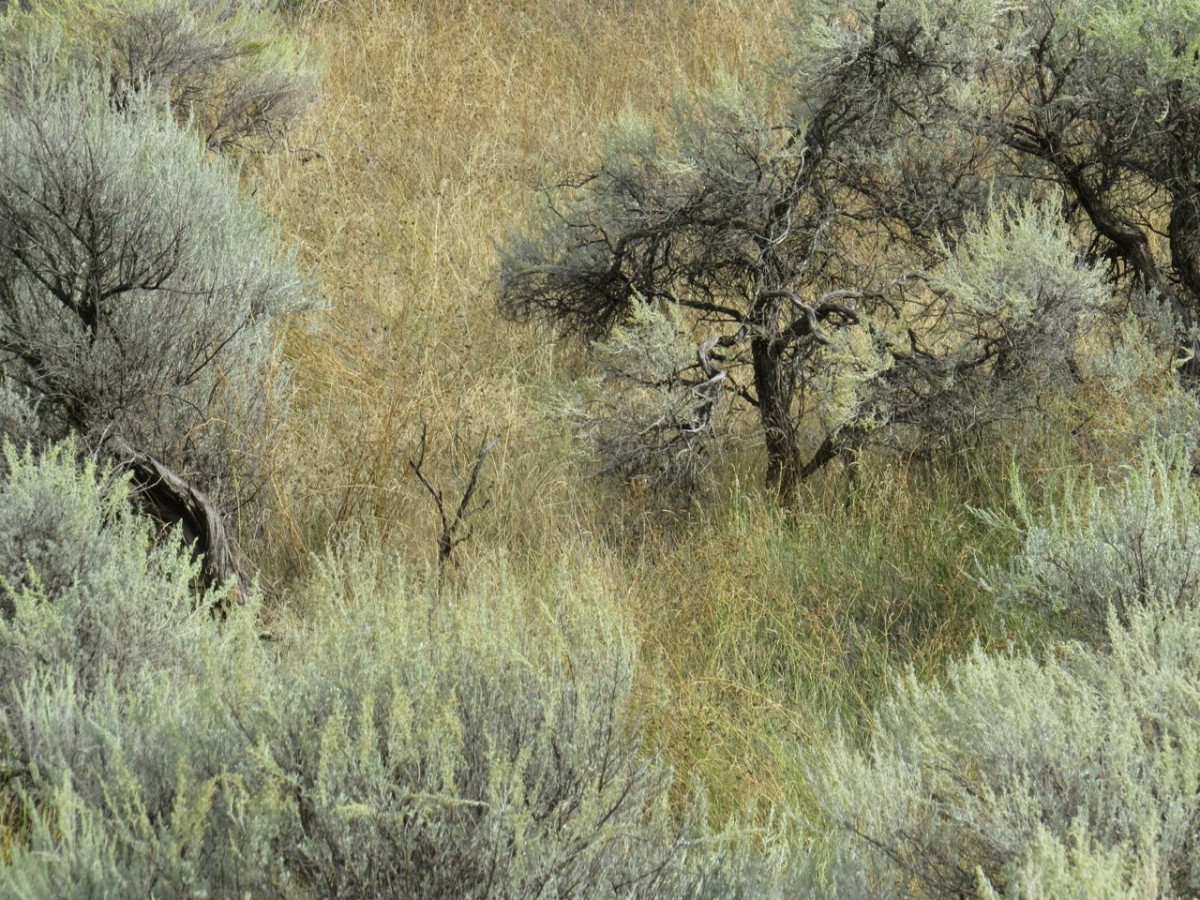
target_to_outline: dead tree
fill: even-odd
[[[443,573],[447,562],[457,563],[453,556],[455,549],[471,537],[472,531],[467,522],[474,514],[487,508],[491,500],[486,500],[472,509],[472,504],[486,457],[498,442],[498,438],[489,439],[485,431],[468,478],[457,506],[452,511],[444,492],[431,481],[424,470],[427,448],[427,426],[423,425],[417,457],[409,460],[409,465],[436,505],[440,522],[440,532],[437,539],[439,571]]]

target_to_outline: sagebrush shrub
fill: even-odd
[[[1181,448],[1151,444],[1139,461],[1110,483],[1102,484],[1093,476],[1063,482],[1059,499],[1042,511],[1034,511],[1017,478],[1013,477],[1013,514],[983,513],[984,521],[1018,535],[1023,547],[1006,565],[986,572],[984,581],[1001,602],[1022,604],[1056,618],[1075,634],[1102,640],[1110,609],[1123,621],[1134,607],[1194,605],[1200,597],[1200,499]]]
[[[37,105],[0,110],[0,390],[0,423],[14,443],[44,446],[73,433],[94,448],[114,434],[187,475],[202,473],[202,483],[226,506],[234,493],[252,493],[283,404],[274,327],[281,317],[307,304],[305,287],[292,260],[278,248],[274,228],[252,204],[239,197],[235,174],[203,158],[203,151],[166,116],[145,105],[116,114],[97,96],[97,86],[68,87]]]
[[[98,482],[93,471],[75,472],[68,454],[58,451],[41,461],[11,455],[3,486],[10,531],[40,521],[6,556],[14,608],[2,625],[5,703],[0,708],[0,766],[28,821],[0,875],[0,892],[6,895],[181,895],[479,897],[732,896],[765,878],[743,845],[706,839],[700,822],[680,818],[668,805],[669,772],[641,742],[629,699],[637,648],[603,589],[574,572],[561,575],[561,596],[553,609],[526,602],[503,575],[456,596],[445,596],[411,576],[377,546],[353,543],[326,560],[298,598],[305,617],[277,623],[273,642],[259,640],[253,599],[221,623],[196,608],[185,586],[196,568],[175,542],[158,549],[128,509],[123,482]]]
[[[1060,204],[1049,200],[1038,203],[1012,201],[970,218],[952,245],[939,241],[940,264],[929,273],[930,300],[913,322],[913,334],[940,344],[941,353],[897,353],[869,397],[881,429],[873,436],[888,443],[919,447],[944,442],[953,444],[982,427],[1021,418],[1048,398],[1068,396],[1076,389],[1080,364],[1089,354],[1081,351],[1081,337],[1102,330],[1104,313],[1113,306],[1113,297],[1100,269],[1082,263],[1077,239],[1061,218]],[[910,338],[893,335],[901,343]]]
[[[1200,802],[1200,609],[1131,607],[1127,626],[1111,621],[1109,653],[1068,645],[1046,660],[978,653],[951,668],[943,684],[923,685],[911,677],[880,712],[877,728],[864,752],[839,744],[814,780],[814,788],[828,818],[846,830],[834,871],[847,887],[886,896],[961,896],[984,884],[1012,896],[1062,896],[1047,885],[1099,878],[1111,894],[1147,896],[1192,894],[1200,884],[1200,861],[1195,838]]]
[[[575,585],[558,610],[531,610],[518,597],[472,595],[431,611],[429,598],[411,585],[400,567],[351,553],[328,563],[313,590],[318,601],[297,651],[284,667],[290,688],[273,745],[277,766],[300,774],[302,833],[284,851],[295,870],[310,872],[327,894],[397,892],[416,896],[559,895],[651,893],[683,854],[682,835],[672,826],[664,804],[669,774],[642,749],[628,719],[635,647],[598,611],[585,609],[586,582]]]
[[[39,459],[5,445],[0,483],[0,706],[7,704],[36,673],[56,672],[86,695],[108,680],[118,686],[136,683],[144,666],[169,666],[171,661],[187,657],[199,635],[209,630],[207,607],[218,597],[214,593],[197,597],[193,583],[199,566],[175,534],[156,534],[151,522],[134,514],[127,480],[89,465],[78,470],[73,444],[55,446]]]
[[[311,52],[272,14],[275,4],[261,0],[102,0],[97,4],[74,0],[51,0],[34,4],[11,4],[5,13],[0,32],[4,78],[0,92],[12,106],[53,92],[61,81],[79,80],[98,70],[109,76],[108,100],[117,107],[127,104],[130,93],[140,95],[140,101],[168,107],[179,124],[196,132],[209,150],[227,151],[239,148],[261,149],[277,143],[315,98],[317,78]]]
[[[1028,604],[1043,615],[1056,614],[1085,642],[1051,644],[1043,656],[976,652],[931,685],[910,676],[880,711],[865,749],[842,740],[815,770],[812,787],[828,819],[844,828],[831,878],[851,894],[953,896],[972,894],[1043,897],[1193,895],[1200,886],[1200,620],[1200,509],[1183,454],[1154,447],[1118,481],[1102,486],[1090,477],[1064,491],[1061,502],[1038,515],[1018,489],[1015,516],[987,516],[995,526],[1018,529],[1025,542],[1008,567],[990,570],[987,583],[1004,599]]]

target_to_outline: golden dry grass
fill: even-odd
[[[590,480],[568,429],[544,413],[571,350],[496,317],[493,294],[494,240],[522,221],[540,180],[594,162],[605,123],[627,108],[662,116],[674,95],[704,88],[726,72],[745,74],[777,57],[786,1],[668,0],[658,4],[541,0],[502,4],[426,0],[376,5],[355,1],[320,8],[296,24],[328,57],[323,100],[293,140],[293,152],[266,159],[250,174],[260,198],[279,218],[331,305],[287,338],[298,394],[277,484],[277,526],[257,552],[269,577],[284,582],[333,533],[367,524],[391,552],[432,563],[437,529],[433,503],[408,466],[425,422],[430,436],[427,472],[454,503],[484,431],[499,436],[481,490],[492,505],[473,520],[477,533],[461,548],[462,576],[499,562],[553,602],[554,571],[601,567],[644,635],[647,663],[639,693],[660,744],[684,776],[699,775],[713,791],[717,816],[749,808],[762,812],[798,798],[803,745],[822,742],[838,715],[864,716],[885,685],[890,665],[911,663],[928,670],[979,635],[966,574],[974,535],[962,521],[961,497],[922,488],[910,494],[907,474],[882,471],[854,511],[818,491],[800,517],[788,519],[762,499],[735,496],[663,535],[673,516]],[[628,518],[640,553],[616,554],[595,537]],[[934,558],[919,560],[931,538],[941,541]],[[960,529],[950,541],[938,529]]]
[[[430,428],[429,467],[450,495],[456,486],[450,452],[456,433],[467,456],[486,429],[502,438],[489,464],[493,510],[477,522],[506,553],[547,553],[557,539],[580,528],[581,492],[559,429],[541,422],[541,405],[554,377],[556,349],[539,335],[497,320],[490,281],[495,261],[494,241],[522,220],[538,181],[591,161],[604,124],[627,107],[651,114],[665,109],[675,93],[701,88],[724,72],[744,72],[777,54],[784,1],[680,0],[647,6],[629,3],[539,0],[503,4],[430,1],[326,6],[295,24],[328,59],[323,99],[293,141],[293,152],[270,158],[254,174],[258,195],[281,220],[286,238],[298,242],[302,260],[313,268],[330,309],[288,337],[299,395],[277,499],[281,522],[263,553],[272,575],[282,575],[338,528],[366,519],[394,539],[399,553],[430,557],[433,505],[407,467],[424,421]]]

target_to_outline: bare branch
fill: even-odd
[[[439,568],[443,570],[447,561],[459,565],[453,555],[456,548],[471,537],[472,531],[466,522],[474,515],[490,506],[490,499],[472,507],[472,502],[478,489],[484,463],[488,455],[498,442],[499,438],[488,438],[486,431],[480,442],[471,471],[458,504],[451,513],[443,491],[434,484],[424,471],[424,467],[428,443],[428,426],[423,422],[417,457],[409,460],[409,466],[434,501],[440,521],[440,531],[437,538]]]

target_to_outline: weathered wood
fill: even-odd
[[[111,438],[108,443],[120,467],[131,474],[136,499],[145,513],[164,526],[179,525],[185,542],[202,561],[201,577],[204,588],[209,588],[231,583],[234,588],[232,596],[240,604],[249,586],[249,580],[229,539],[220,514],[209,499],[189,482],[153,456],[135,448],[122,438]]]

